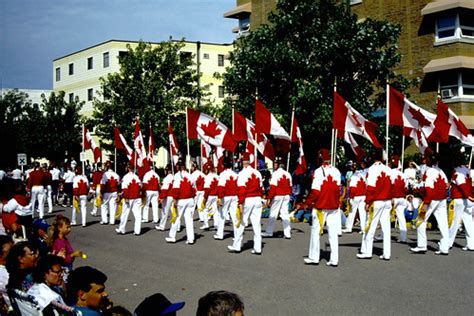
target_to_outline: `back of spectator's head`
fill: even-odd
[[[195,316],[244,316],[244,304],[240,297],[237,294],[225,291],[211,291],[204,296],[199,299],[198,308]]]
[[[97,309],[100,305],[102,299],[108,296],[104,290],[107,277],[105,274],[98,270],[89,266],[83,266],[85,267],[80,267],[72,271],[69,275],[67,284],[68,284],[67,290],[68,298],[71,304],[77,304],[81,306],[86,306],[93,309]]]
[[[64,264],[64,259],[61,257],[54,255],[47,255],[44,257],[39,259],[38,265],[33,273],[33,281],[37,283],[42,283],[45,281],[45,277],[46,273],[49,273],[52,268],[57,265],[59,266],[63,266]],[[55,271],[54,272],[58,274],[61,272]]]
[[[186,302],[171,303],[162,293],[156,293],[144,299],[137,307],[134,312],[135,316],[161,315],[165,315],[169,316],[176,315],[176,311],[177,311],[183,308]]]
[[[7,235],[0,235],[0,260],[1,264],[5,264],[7,255],[10,251],[10,250],[13,245],[13,241],[11,237]]]
[[[132,316],[132,313],[124,307],[122,306],[114,306],[110,309],[109,314],[112,316]]]

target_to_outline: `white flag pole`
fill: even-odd
[[[86,125],[82,124],[82,157],[80,158],[85,158],[85,126]],[[85,163],[84,159],[80,159],[82,160],[82,175],[86,174],[85,173]]]
[[[254,138],[255,142],[254,147],[254,163],[255,169],[258,169],[258,159],[257,154],[258,138],[258,134],[255,128],[255,133]],[[258,87],[256,90],[256,100],[258,100]],[[256,128],[256,113],[255,115],[255,126]]]
[[[390,106],[389,97],[389,84],[387,79],[386,88],[386,140],[385,138],[386,142],[386,164],[388,164],[389,158],[389,115],[390,111],[389,110]],[[402,154],[402,158],[403,160],[403,156]]]
[[[171,136],[168,131],[169,149],[169,153],[171,169],[173,176],[174,174],[174,164],[172,151]],[[168,115],[168,128],[172,127],[171,126],[170,123],[170,119]]]
[[[186,109],[186,129],[187,147],[186,165],[186,167],[189,171],[190,169],[190,163],[191,159],[190,150],[189,133],[188,118],[188,112]]]
[[[474,147],[471,147],[471,151],[468,165],[468,168],[471,169],[471,164],[473,156],[473,153]]]
[[[294,125],[295,111],[295,106],[293,106],[292,109],[291,121],[290,128],[290,151],[288,152],[287,159],[286,171],[288,172],[289,171],[289,167],[290,161],[291,151],[292,137]]]
[[[405,144],[405,137],[402,132],[402,145],[401,160],[401,164],[402,168],[401,170],[403,173],[404,167],[404,160]]]
[[[336,153],[335,153],[337,149],[337,130],[333,128],[331,152],[331,165],[333,165],[334,167],[336,160]],[[337,77],[336,75],[334,82],[334,92],[337,92]],[[333,114],[334,112],[334,96],[333,98]]]
[[[114,143],[114,172],[116,172],[117,158],[117,149]],[[116,129],[115,121],[116,120],[112,119],[112,123],[114,127],[114,141],[115,139],[115,127]]]
[[[332,161],[333,163],[333,159],[334,145],[334,134],[335,130],[333,127],[331,130],[331,165],[333,164]]]

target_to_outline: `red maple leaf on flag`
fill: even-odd
[[[364,180],[361,178],[360,177],[356,185],[356,189],[355,187],[356,192],[365,193],[366,189],[366,185]]]
[[[424,117],[424,116],[419,109],[417,110],[411,107],[409,107],[408,112],[412,115],[413,119],[417,121],[419,125],[420,129],[421,128],[424,126],[430,126],[431,124],[431,122]]]
[[[351,115],[357,127],[362,127],[362,125],[359,121],[356,114],[355,113],[351,113]]]
[[[252,174],[248,179],[245,186],[246,186],[246,191],[249,192],[257,192],[261,189],[260,185],[260,181],[258,177],[254,174]]]
[[[466,127],[460,120],[453,117],[453,120],[457,128],[463,136],[467,137],[470,133],[468,129]]]
[[[426,188],[427,195],[432,196],[444,196],[444,198],[447,194],[447,184],[441,175],[440,173],[433,184],[433,188],[427,187]]]
[[[338,192],[334,194],[340,195],[339,194],[340,190],[339,184],[338,186],[336,179],[335,181],[332,175],[328,175],[326,179],[322,182],[320,191],[333,192]]]
[[[285,176],[284,176],[280,178],[277,183],[277,186],[281,188],[290,187],[290,180]]]
[[[214,120],[212,121],[210,121],[207,125],[205,124],[201,124],[200,126],[201,128],[204,132],[205,136],[210,136],[208,137],[214,138],[219,135],[221,134],[222,130],[218,127],[218,123]]]

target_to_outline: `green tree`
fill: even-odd
[[[338,92],[366,117],[370,118],[370,114],[381,104],[383,89],[387,78],[403,91],[409,83],[400,76],[395,74],[392,69],[400,60],[400,55],[397,50],[397,42],[401,27],[388,22],[369,19],[359,22],[348,5],[334,0],[281,0],[277,2],[276,10],[269,15],[269,24],[262,26],[236,41],[234,52],[230,56],[231,65],[224,75],[224,84],[231,97],[226,100],[227,105],[234,104],[236,109],[251,118],[254,111],[255,97],[258,90],[258,96],[282,122],[287,122],[287,131],[290,127],[291,108],[296,107],[296,117],[303,132],[306,153],[310,158],[321,145],[329,148],[332,123],[333,90],[336,80]]]
[[[159,144],[167,143],[167,120],[170,116],[183,150],[184,145],[185,107],[195,107],[198,99],[207,107],[207,94],[197,84],[199,75],[193,67],[193,62],[189,55],[180,54],[180,50],[184,45],[184,41],[176,42],[172,40],[153,45],[141,41],[136,48],[128,47],[128,53],[119,56],[120,72],[113,73],[102,79],[102,86],[103,101],[95,100],[93,118],[91,122],[96,128],[96,133],[107,142],[102,146],[109,150],[113,149],[113,121],[119,127],[126,138],[131,140],[133,133],[133,123],[136,117],[139,116],[142,130],[147,134],[149,124],[153,127],[155,141]]]

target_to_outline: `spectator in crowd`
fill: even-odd
[[[196,314],[196,316],[243,316],[244,314],[244,304],[240,297],[237,294],[225,291],[211,291],[204,296],[199,299],[198,308]]]
[[[13,197],[3,206],[2,222],[7,232],[13,233],[16,237],[21,235],[24,239],[28,236],[24,236],[31,226],[33,210],[32,212],[32,205],[26,193],[25,186],[21,183],[17,183],[15,186],[14,193]]]
[[[184,306],[186,302],[171,303],[164,295],[160,293],[156,293],[144,299],[137,307],[134,312],[134,315],[139,316],[158,315],[162,315],[171,316],[176,315],[176,311],[181,310]]]
[[[74,251],[73,247],[67,237],[71,230],[71,224],[70,219],[62,215],[58,215],[53,222],[48,230],[48,242],[51,248],[52,253],[56,255],[64,258],[64,264],[68,269],[72,269],[72,265],[75,257],[80,257],[83,255],[82,251]]]
[[[67,281],[67,292],[68,302],[77,310],[81,312],[83,316],[98,316],[107,310],[111,309],[111,303],[108,298],[108,294],[105,290],[105,284],[107,277],[105,274],[98,270],[89,266],[84,266],[73,270],[70,274]]]
[[[16,243],[10,250],[7,256],[6,263],[6,268],[9,274],[9,280],[7,288],[12,289],[18,289],[25,292],[33,285],[33,277],[32,273],[37,264],[38,258],[38,251],[34,245],[27,241]]]
[[[9,279],[9,274],[6,268],[6,259],[9,252],[13,245],[12,237],[5,235],[0,235],[0,315],[4,315],[5,309],[8,310],[7,303],[9,301],[8,297],[6,293],[6,289]]]

